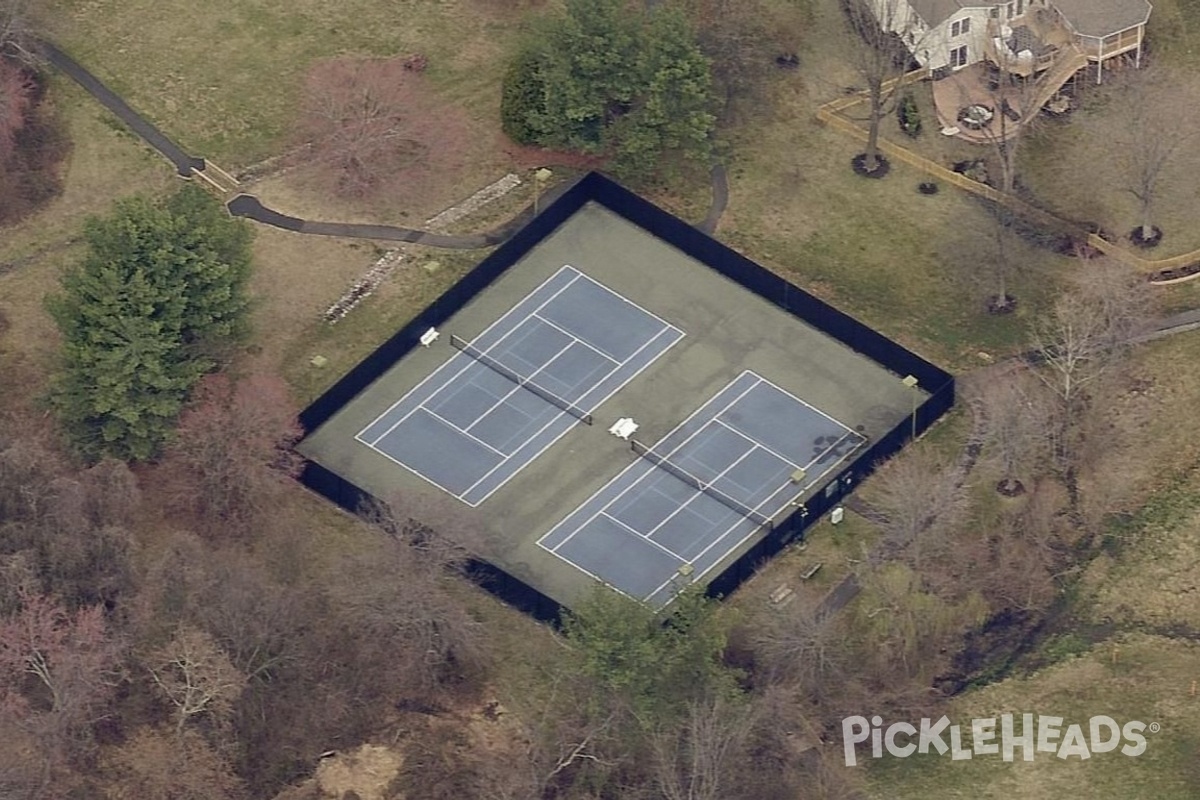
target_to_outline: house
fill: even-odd
[[[984,60],[1017,74],[1029,76],[1061,63],[1064,74],[1060,86],[1080,68],[1095,65],[1096,82],[1101,82],[1105,68],[1119,59],[1139,65],[1145,30],[1153,6],[1146,0],[1007,0],[999,3],[980,0],[870,0],[880,24],[905,39],[916,61],[937,77]]]

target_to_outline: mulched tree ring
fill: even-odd
[[[776,56],[775,62],[778,68],[792,70],[797,69],[799,65],[799,57],[794,53],[784,53]]]
[[[933,195],[938,193],[939,187],[937,183],[933,182],[920,182],[917,188],[918,192],[924,195]]]
[[[875,179],[879,179],[884,177],[890,172],[890,163],[881,155],[877,155],[876,160],[876,167],[873,171],[866,168],[866,162],[867,154],[861,153],[852,158],[851,164],[854,171],[858,176]]]
[[[1011,295],[1007,294],[1002,296],[998,295],[992,295],[987,298],[986,304],[987,312],[993,315],[1004,315],[1012,313],[1016,310],[1018,303],[1016,298]]]
[[[1011,498],[1019,496],[1025,492],[1025,488],[1022,482],[1017,478],[1007,477],[997,482],[995,486],[995,491],[1003,496]]]
[[[1162,241],[1163,235],[1163,231],[1157,226],[1151,226],[1151,237],[1143,237],[1143,230],[1142,226],[1137,226],[1129,235],[1130,241],[1136,246],[1146,249],[1154,248]]]

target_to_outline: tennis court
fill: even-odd
[[[654,445],[630,442],[634,461],[539,540],[538,544],[583,572],[657,608],[667,604],[682,585],[700,580],[743,542],[787,516],[798,499],[865,442],[865,437],[753,372],[745,371]]]
[[[453,334],[439,338],[437,345],[452,353],[446,362],[357,433],[355,439],[471,506],[477,506],[575,426],[592,423],[592,412],[682,338],[684,332],[572,267],[565,265],[471,341]]]

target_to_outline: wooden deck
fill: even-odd
[[[976,62],[932,83],[934,101],[941,129],[959,128],[958,138],[975,143],[986,143],[999,141],[1003,134],[1009,134],[1014,125],[1010,119],[1002,124],[996,112],[988,124],[978,130],[971,130],[958,123],[959,110],[975,104],[986,106],[997,112],[994,93],[989,87],[989,68],[985,62]]]
[[[1019,126],[1030,121],[1073,75],[1088,64],[1087,56],[1072,44],[1055,50],[1055,59],[1034,78],[1013,78],[1028,81],[1025,88],[1002,91],[996,81],[1001,79],[986,61],[978,62],[933,82],[934,103],[942,130],[958,128],[957,137],[975,143],[994,143],[1010,138]],[[991,121],[977,129],[972,129],[959,122],[960,110],[973,105],[981,105],[992,111]],[[1009,117],[1002,118],[1003,108],[1008,109]]]

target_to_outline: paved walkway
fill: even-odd
[[[497,245],[505,241],[533,217],[533,206],[525,208],[509,221],[489,231],[474,234],[454,235],[396,226],[316,221],[290,216],[265,206],[254,195],[238,194],[226,204],[230,214],[303,234],[397,241],[450,249],[477,249]],[[41,41],[41,49],[50,63],[74,80],[174,165],[181,176],[189,179],[194,171],[204,171],[206,164],[204,159],[191,156],[137,112],[95,76],[50,42]],[[971,433],[956,468],[960,486],[968,478],[982,448],[985,421],[981,407],[971,402],[973,421]],[[712,168],[712,201],[705,219],[696,226],[711,236],[728,204],[728,181],[724,166],[718,164]],[[1145,341],[1200,328],[1200,312],[1198,308],[1163,318],[1152,332],[1135,340]],[[860,591],[856,576],[851,574],[829,592],[815,612],[821,616],[834,613],[849,603]],[[844,501],[848,508],[876,524],[886,521],[881,512],[855,494]],[[870,561],[879,559],[905,543],[880,542],[869,556]],[[547,190],[541,202],[551,202],[570,187],[566,184]],[[1029,356],[1025,354],[970,374],[978,375]]]
[[[186,178],[190,177],[193,170],[204,170],[205,160],[191,156],[150,122],[135,111],[119,96],[92,74],[53,44],[44,40],[39,43],[39,49],[49,63],[71,78],[107,108],[152,147],[173,163],[180,175]]]
[[[398,226],[332,222],[308,220],[288,215],[265,206],[256,196],[239,193],[226,204],[230,214],[286,230],[307,234],[405,242],[447,249],[476,249],[500,245],[535,216],[532,205],[522,210],[510,220],[486,232],[460,235],[444,234]],[[70,77],[123,122],[147,143],[171,162],[181,177],[190,179],[195,172],[204,173],[206,160],[191,155],[126,103],[123,99],[85,68],[51,42],[43,40],[39,45],[48,62]],[[713,233],[728,203],[728,185],[724,166],[718,165],[712,169],[712,200],[707,216],[697,227],[706,233]],[[538,201],[543,205],[550,203],[569,188],[568,184],[548,189]]]

